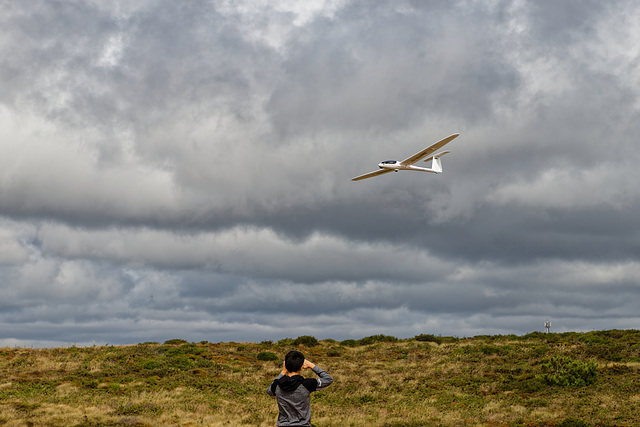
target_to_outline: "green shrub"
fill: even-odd
[[[548,362],[542,364],[541,367],[543,373],[540,377],[549,385],[555,385],[563,387],[572,386],[584,386],[592,384],[597,380],[597,364],[590,362],[586,363],[570,359],[569,357],[559,357],[552,357]]]
[[[612,344],[598,345],[589,345],[585,350],[585,356],[600,359],[611,362],[620,362],[627,358],[629,354],[626,345]]]
[[[171,339],[164,342],[165,345],[173,345],[184,344],[189,343],[185,340],[181,339]]]
[[[348,339],[340,342],[340,344],[346,347],[354,347],[358,346],[358,342],[356,340],[352,339]]]
[[[588,345],[601,345],[610,344],[613,342],[605,336],[593,333],[588,333],[578,338],[578,342],[579,341],[583,342]]]
[[[548,353],[551,349],[549,347],[545,345],[541,345],[534,348],[533,348],[531,352],[532,356],[537,357],[541,357]]]
[[[431,334],[420,334],[414,338],[418,341],[429,342],[433,342],[437,344],[441,344],[442,343],[442,339],[441,337],[437,337]]]
[[[279,340],[277,343],[278,346],[284,347],[288,347],[293,345],[294,341],[293,339],[289,338],[286,338]]]
[[[192,359],[186,356],[178,356],[171,358],[169,361],[169,365],[174,368],[181,370],[188,370],[193,368],[194,366]]]
[[[274,361],[278,359],[278,357],[275,353],[268,351],[262,351],[257,354],[257,359],[263,361]]]
[[[301,336],[297,338],[293,341],[294,346],[295,345],[304,345],[308,347],[313,347],[318,345],[319,343],[317,339],[315,337],[311,336]]]
[[[155,360],[142,360],[137,364],[140,366],[144,369],[149,370],[158,369],[161,365],[160,361]]]
[[[358,339],[358,344],[361,345],[368,345],[381,342],[397,342],[398,338],[392,336],[388,336],[380,334],[381,335],[375,335],[363,338],[359,340]]]
[[[534,331],[521,337],[522,340],[542,340],[548,338],[548,335],[544,334],[543,332],[535,331]]]
[[[506,347],[501,347],[490,345],[481,345],[480,347],[479,345],[479,350],[482,354],[490,356],[493,355],[505,355],[508,351],[504,348]]]

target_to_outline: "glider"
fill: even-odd
[[[451,151],[444,151],[434,155],[430,156],[434,151],[438,150],[460,135],[455,133],[426,148],[410,157],[400,162],[393,160],[384,161],[378,164],[380,169],[352,178],[352,181],[356,181],[377,176],[394,171],[407,170],[436,173],[437,174],[442,172],[442,166],[440,158]],[[426,162],[432,161],[432,168],[427,168],[414,166],[414,164],[422,159]]]

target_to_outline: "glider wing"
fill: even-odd
[[[392,172],[392,170],[390,169],[381,169],[374,171],[352,178],[352,181],[356,181],[376,176],[387,173]]]
[[[460,135],[456,133],[445,138],[428,147],[408,158],[400,162],[401,165],[406,166],[411,165],[417,162],[441,148]]]

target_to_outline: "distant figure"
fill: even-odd
[[[285,357],[282,370],[266,391],[268,395],[277,397],[279,412],[277,426],[311,426],[310,420],[311,416],[310,393],[326,388],[333,382],[333,378],[326,372],[319,367],[305,359],[302,353],[294,350],[289,352]],[[320,378],[304,378],[300,374],[303,369],[312,369]]]

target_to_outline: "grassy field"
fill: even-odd
[[[640,426],[640,330],[614,330],[583,333],[534,333],[523,336],[480,336],[463,339],[425,335],[406,340],[381,335],[339,342],[306,336],[274,342],[250,343],[191,343],[181,340],[125,346],[107,346],[42,349],[12,348],[0,349],[0,426],[213,426],[274,426],[277,413],[276,401],[264,392],[280,370],[284,354],[291,349],[298,349],[333,376],[336,382],[327,389],[312,395],[313,426]]]

